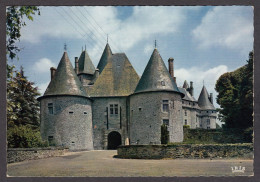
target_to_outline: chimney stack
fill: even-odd
[[[190,87],[189,91],[191,96],[195,95],[194,94],[193,82],[191,80],[190,82]]]
[[[210,93],[210,101],[213,105],[213,93]]]
[[[174,60],[171,56],[168,60],[168,66],[169,72],[172,78],[174,78],[174,74],[173,63]]]
[[[75,57],[75,71],[77,75],[79,72],[79,66],[78,61],[78,57]]]
[[[51,76],[51,80],[54,78],[56,70],[56,68],[52,67],[50,68]]]

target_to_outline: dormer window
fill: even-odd
[[[164,86],[165,86],[165,82],[163,81],[161,81],[161,85]]]

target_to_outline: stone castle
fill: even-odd
[[[161,144],[161,125],[164,124],[168,126],[169,136],[169,142],[183,142],[183,125],[188,125],[192,128],[197,128],[212,129],[216,128],[216,110],[213,104],[213,95],[208,93],[204,85],[197,101],[193,95],[193,81],[189,86],[186,80],[182,87],[177,87],[176,81],[176,77],[174,77],[173,58],[168,59],[169,69],[166,68],[165,64],[156,48],[154,50],[141,77],[140,78],[124,53],[112,53],[111,49],[108,43],[107,43],[96,69],[93,64],[86,50],[82,51],[80,57],[75,57],[75,67],[74,69],[65,50],[57,68],[50,68],[51,72],[51,80],[43,96],[37,98],[40,102],[41,135],[43,140],[48,140],[51,145],[68,147],[72,150],[91,150],[114,149],[120,145]]]

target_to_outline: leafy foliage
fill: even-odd
[[[7,79],[7,129],[8,147],[29,147],[42,146],[45,144],[41,140],[39,129],[40,124],[39,115],[39,103],[36,98],[40,95],[37,87],[35,87],[33,82],[28,81],[26,77],[24,76],[24,72],[22,66],[20,72],[14,71],[13,72],[14,66],[7,66],[7,74],[8,72]]]
[[[34,6],[19,6],[21,7],[15,6],[9,6],[11,7],[7,7],[6,18],[7,16],[6,23],[6,33],[7,37],[6,46],[7,55],[12,59],[16,57],[16,55],[20,50],[21,49],[14,44],[18,41],[20,41],[21,33],[21,27],[26,26],[26,24],[23,19],[25,17],[30,20],[33,20],[33,16],[31,16],[36,14],[34,13],[38,13],[38,15],[40,15],[40,11],[38,7]]]
[[[246,65],[232,72],[229,72],[222,75],[220,77],[217,81],[215,89],[218,92],[217,103],[222,107],[218,110],[220,114],[219,117],[221,121],[226,123],[222,126],[225,128],[241,128],[245,129],[249,127],[252,127],[253,123],[253,115],[252,117],[253,111],[253,52],[249,52],[249,59]]]
[[[167,144],[169,141],[169,133],[167,125],[163,124],[161,126],[161,144]]]

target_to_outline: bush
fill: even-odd
[[[163,124],[162,126],[161,124],[161,144],[167,144],[169,141],[169,133],[167,125]]]
[[[23,148],[42,147],[46,147],[48,146],[48,142],[46,141],[42,141],[39,130],[34,130],[31,128],[27,126],[19,126],[19,127],[15,125],[11,128],[8,129],[7,134],[8,147],[11,148]]]

